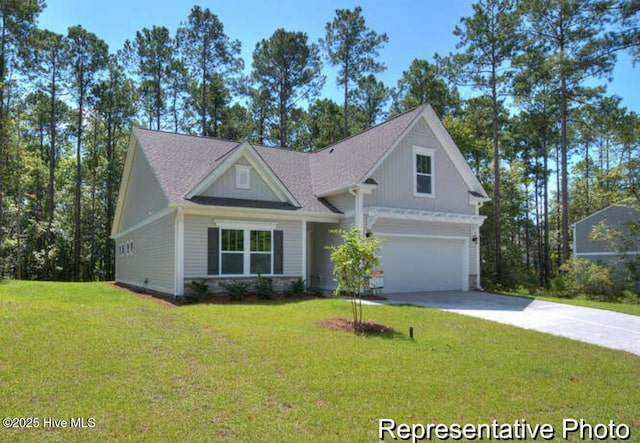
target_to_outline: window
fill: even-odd
[[[272,231],[252,231],[250,233],[251,240],[250,261],[250,274],[271,274],[272,242],[271,243]]]
[[[235,165],[236,171],[236,188],[241,189],[250,189],[250,176],[251,166],[247,165]]]
[[[413,147],[414,159],[414,195],[424,197],[434,197],[434,150],[432,149],[421,147]]]
[[[221,267],[220,274],[225,275],[242,275],[273,274],[273,232],[269,230],[241,229],[220,229],[220,259]]]
[[[244,266],[244,230],[221,229],[220,249],[221,257],[221,274],[243,274]]]
[[[221,220],[215,222],[217,226],[207,228],[207,274],[212,275],[255,275],[259,274],[272,275],[283,275],[284,263],[284,252],[283,231],[275,229],[278,224],[274,223]]]

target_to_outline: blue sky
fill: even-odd
[[[305,31],[313,43],[324,36],[324,25],[333,19],[336,9],[353,8],[360,4],[367,24],[373,31],[387,33],[389,41],[380,52],[380,58],[388,69],[377,77],[388,86],[394,86],[415,57],[433,61],[433,53],[447,54],[455,49],[457,40],[452,33],[460,18],[471,15],[473,0],[362,0],[358,1],[338,0],[190,0],[116,0],[104,1],[82,0],[47,0],[47,6],[39,19],[39,27],[65,34],[68,27],[79,24],[108,43],[111,53],[121,48],[125,40],[134,38],[136,31],[155,25],[167,27],[173,34],[180,23],[186,21],[193,4],[208,8],[222,20],[227,36],[242,41],[242,53],[246,66],[250,69],[252,53],[257,42],[271,36],[276,29],[281,28],[290,31]],[[634,85],[640,78],[640,67],[633,67],[627,55],[620,57],[613,76],[615,81],[607,85],[609,93],[623,97],[622,105],[640,114],[640,94]],[[335,72],[325,67],[327,78],[323,96],[339,100],[340,95],[335,86]]]

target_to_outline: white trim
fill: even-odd
[[[184,294],[184,219],[184,211],[178,208],[175,223],[175,252],[174,256],[175,262],[174,274],[175,278],[174,285],[175,286],[174,295],[178,296]]]
[[[254,278],[258,275],[249,274],[249,275],[240,274],[230,275],[224,275],[194,274],[185,275],[184,279],[209,279],[213,280],[216,279],[241,278],[245,278],[249,279]],[[301,275],[295,274],[262,274],[263,277],[284,278],[296,278],[301,277]]]
[[[121,234],[116,234],[120,227],[121,218],[128,189],[129,182],[132,171],[134,160],[138,150],[137,145],[137,139],[134,134],[135,127],[130,136],[129,144],[123,168],[123,173],[119,188],[118,196],[112,224],[111,238],[114,239]]]
[[[253,221],[225,220],[214,220],[214,226],[223,229],[246,230],[257,230],[272,231],[277,228],[277,223],[270,223]]]
[[[251,189],[251,171],[252,167],[249,165],[235,164],[235,184],[237,189]]]
[[[224,216],[244,218],[258,218],[282,221],[289,220],[326,223],[338,223],[345,218],[343,213],[334,213],[320,214],[311,212],[291,211],[287,211],[272,209],[262,209],[220,206],[204,206],[191,203],[185,204],[173,204],[169,206],[174,209],[179,207],[184,209],[185,213],[190,215],[217,216]]]
[[[112,239],[116,240],[131,233],[164,217],[171,214],[177,210],[173,207],[167,207],[138,223],[130,227],[114,236],[113,234],[111,237]]]
[[[599,256],[613,256],[636,255],[640,255],[640,251],[625,251],[623,252],[577,252],[573,254],[576,256],[586,256],[590,255]]]
[[[486,216],[445,212],[425,211],[413,209],[378,207],[367,207],[364,212],[372,219],[369,228],[370,229],[378,218],[432,222],[441,222],[463,224],[470,224],[479,226],[483,224]]]
[[[422,119],[433,132],[436,138],[444,151],[452,162],[465,183],[467,184],[468,190],[474,191],[484,196],[489,202],[490,198],[448,132],[434,111],[431,105],[427,104],[416,119],[399,135],[393,144],[378,160],[365,175],[361,180],[364,181],[371,177],[380,166],[391,154],[397,147],[405,137],[417,124]],[[328,192],[324,192],[321,196],[330,195],[340,190],[336,189]]]
[[[469,189],[485,196],[489,201],[490,199],[482,185],[457,146],[451,136],[442,123],[431,106],[428,104],[422,115],[427,124],[431,129],[445,151],[467,185]]]
[[[303,220],[301,223],[302,238],[301,253],[302,277],[306,283],[307,277],[307,222]]]
[[[376,236],[384,238],[386,237],[395,238],[407,238],[430,239],[461,241],[463,243],[462,256],[462,291],[469,291],[469,271],[470,267],[469,258],[469,239],[465,236],[454,236],[440,235],[418,234],[390,233],[376,233]]]
[[[391,233],[382,232],[378,233],[375,233],[376,236],[381,237],[393,237],[416,238],[420,238],[429,239],[427,238],[450,240],[462,240],[466,241],[468,240],[466,236],[446,235],[419,234],[403,233]]]
[[[435,189],[435,174],[436,166],[435,168],[436,151],[435,149],[421,146],[414,146],[412,148],[412,160],[413,168],[412,172],[413,176],[413,194],[415,197],[426,198],[436,198]],[[426,193],[418,192],[418,185],[417,156],[419,155],[425,157],[429,157],[430,159],[431,172],[428,174],[420,174],[423,175],[428,175],[431,180],[431,193]]]
[[[280,179],[263,159],[252,145],[245,141],[240,144],[235,148],[231,152],[213,171],[184,196],[189,199],[203,193],[208,189],[233,165],[241,158],[245,159],[261,178],[281,202],[287,202],[299,207],[301,206],[295,198]]]
[[[225,221],[221,222],[215,221],[215,225],[220,228],[218,233],[219,239],[218,259],[219,267],[219,272],[221,277],[254,277],[258,275],[251,273],[251,258],[252,254],[269,254],[270,258],[270,272],[262,275],[268,276],[279,275],[273,273],[274,269],[274,234],[277,224],[264,223],[258,222],[235,222]],[[243,234],[243,251],[224,251],[222,247],[222,230],[241,230]],[[238,254],[242,254],[244,274],[222,274],[222,257],[224,253],[228,254],[233,253]],[[270,251],[251,251],[251,231],[266,231],[270,233],[271,239],[271,247]]]

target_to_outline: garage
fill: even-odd
[[[384,293],[402,292],[434,291],[449,290],[468,290],[468,265],[467,242],[465,238],[453,237],[426,237],[427,236],[380,235],[384,240],[382,248],[382,263],[381,267],[384,272]]]

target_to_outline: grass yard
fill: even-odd
[[[0,430],[0,441],[285,441],[342,442],[377,441],[379,418],[391,418],[398,423],[451,424],[513,423],[524,419],[528,424],[552,424],[560,442],[563,418],[583,419],[592,424],[626,423],[632,433],[629,441],[640,441],[640,357],[527,330],[435,310],[405,306],[365,306],[364,319],[386,324],[402,332],[393,336],[361,336],[316,327],[317,320],[350,316],[350,303],[335,298],[287,302],[192,305],[177,307],[131,294],[104,283],[77,284],[28,282],[0,283],[0,409],[2,417],[38,417],[38,427]],[[54,428],[51,419],[85,418],[85,428]],[[408,327],[414,327],[415,340],[408,339]]]

